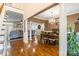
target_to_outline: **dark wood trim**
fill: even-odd
[[[57,5],[59,5],[59,3],[55,3],[51,5],[40,11],[32,16],[27,19],[29,19],[45,11]]]

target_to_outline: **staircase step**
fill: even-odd
[[[4,44],[4,41],[0,41],[0,44]]]
[[[3,50],[3,44],[0,44],[0,51]]]
[[[4,44],[4,40],[0,40],[0,44]]]
[[[2,34],[0,37],[0,44],[3,44],[4,42],[4,36]]]
[[[0,50],[0,55],[3,55],[3,50]]]
[[[4,54],[3,53],[3,44],[0,44],[0,55]]]

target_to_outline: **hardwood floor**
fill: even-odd
[[[21,38],[20,40],[18,40],[10,41],[11,48],[8,50],[8,55],[11,56],[58,56],[59,54],[59,50],[58,46],[56,46],[45,44],[38,44],[37,41],[32,40],[34,41],[29,41],[26,43],[25,44]]]

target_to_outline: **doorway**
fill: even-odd
[[[7,10],[6,13],[7,18],[6,16],[7,24],[7,47],[10,49],[7,49],[7,53],[9,51],[10,54],[10,50],[15,49],[13,48],[17,45],[13,45],[17,42],[16,41],[18,42],[19,40],[23,41],[23,14],[18,13],[13,11]]]

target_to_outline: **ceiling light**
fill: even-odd
[[[53,18],[51,18],[50,20],[49,18],[49,23],[55,23],[57,21]]]
[[[53,12],[51,12],[52,16],[49,20],[49,23],[55,23],[56,21],[53,15]]]

